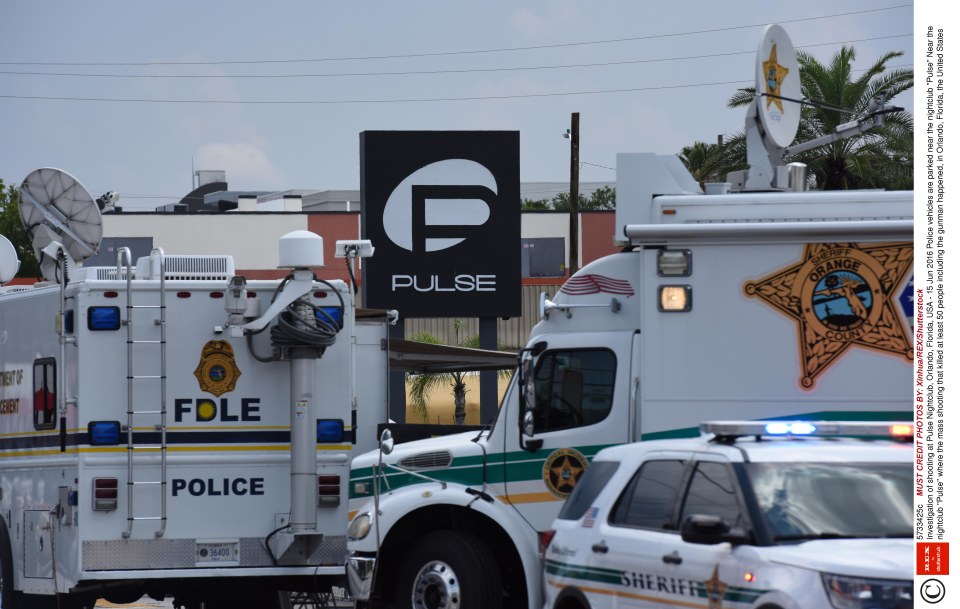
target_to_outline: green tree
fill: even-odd
[[[538,199],[540,200],[523,199],[521,205],[521,210],[526,211],[548,211],[552,209],[551,204],[549,199]]]
[[[902,56],[903,52],[887,52],[854,80],[851,66],[856,57],[855,48],[844,46],[836,53],[828,64],[823,64],[809,53],[798,51],[802,97],[822,105],[803,107],[796,142],[804,142],[835,132],[837,126],[851,121],[851,114],[837,109],[841,108],[857,113],[865,113],[871,100],[882,95],[888,100],[914,87],[914,77],[911,69],[888,69],[887,63]],[[863,188],[913,189],[913,117],[904,110],[886,114],[883,125],[856,136],[821,146],[788,159],[806,163],[810,174],[816,177],[818,187],[824,190]],[[746,165],[744,137],[742,132],[733,137],[728,145],[728,160],[735,159],[735,164]],[[745,106],[755,98],[755,88],[738,89],[728,102],[729,107]],[[744,152],[742,158],[729,152],[735,148]]]
[[[615,188],[604,186],[593,191],[588,199],[584,194],[578,194],[579,207],[580,211],[610,210],[615,209]],[[561,192],[548,199],[541,199],[537,200],[523,199],[521,206],[522,211],[570,211],[570,192]]]
[[[570,192],[559,192],[551,200],[551,209],[555,211],[559,211],[570,212]],[[578,194],[579,211],[585,211],[588,204],[587,198],[582,194]]]
[[[22,225],[19,210],[19,190],[13,186],[5,186],[3,180],[0,178],[0,233],[8,239],[13,245],[21,262],[17,277],[25,277],[40,278],[41,276],[38,263],[34,255],[32,246]]]
[[[684,147],[679,155],[681,160],[694,178],[703,188],[704,182],[715,182],[725,180],[724,147],[720,144],[710,144],[697,140],[693,145]]]
[[[615,209],[616,192],[614,187],[604,186],[593,191],[588,201],[586,210],[592,211],[597,210],[611,210]]]

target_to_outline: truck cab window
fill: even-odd
[[[544,353],[539,360],[534,378],[536,401],[534,433],[538,433],[584,426],[600,422],[609,414],[612,403],[616,365],[616,357],[612,351],[605,349],[590,350],[575,350],[553,351]]]
[[[52,358],[44,358],[35,361],[33,367],[33,393],[34,403],[33,408],[35,429],[41,430],[52,429],[56,426],[56,407],[57,399],[56,370],[56,361]]]

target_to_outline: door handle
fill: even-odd
[[[591,548],[593,552],[598,553],[608,553],[609,548],[602,539],[599,543],[593,544]]]
[[[678,552],[675,550],[671,553],[663,556],[662,561],[667,564],[681,564],[683,561]]]

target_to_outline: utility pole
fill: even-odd
[[[569,239],[569,259],[568,266],[570,275],[574,274],[578,269],[579,237],[579,113],[574,111],[571,115],[570,144],[570,202]]]

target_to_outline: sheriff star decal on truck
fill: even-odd
[[[583,472],[588,468],[589,463],[585,456],[575,449],[569,448],[557,449],[548,456],[544,463],[543,470],[543,479],[549,491],[558,498],[566,498],[572,491]]]
[[[908,333],[896,309],[896,291],[912,268],[913,250],[911,243],[898,243],[875,246],[866,246],[850,243],[806,244],[803,260],[757,281],[746,282],[743,289],[747,296],[759,298],[799,323],[798,329],[802,370],[799,384],[805,389],[811,389],[815,384],[817,377],[841,356],[850,346],[856,345],[912,359],[913,352]]]

